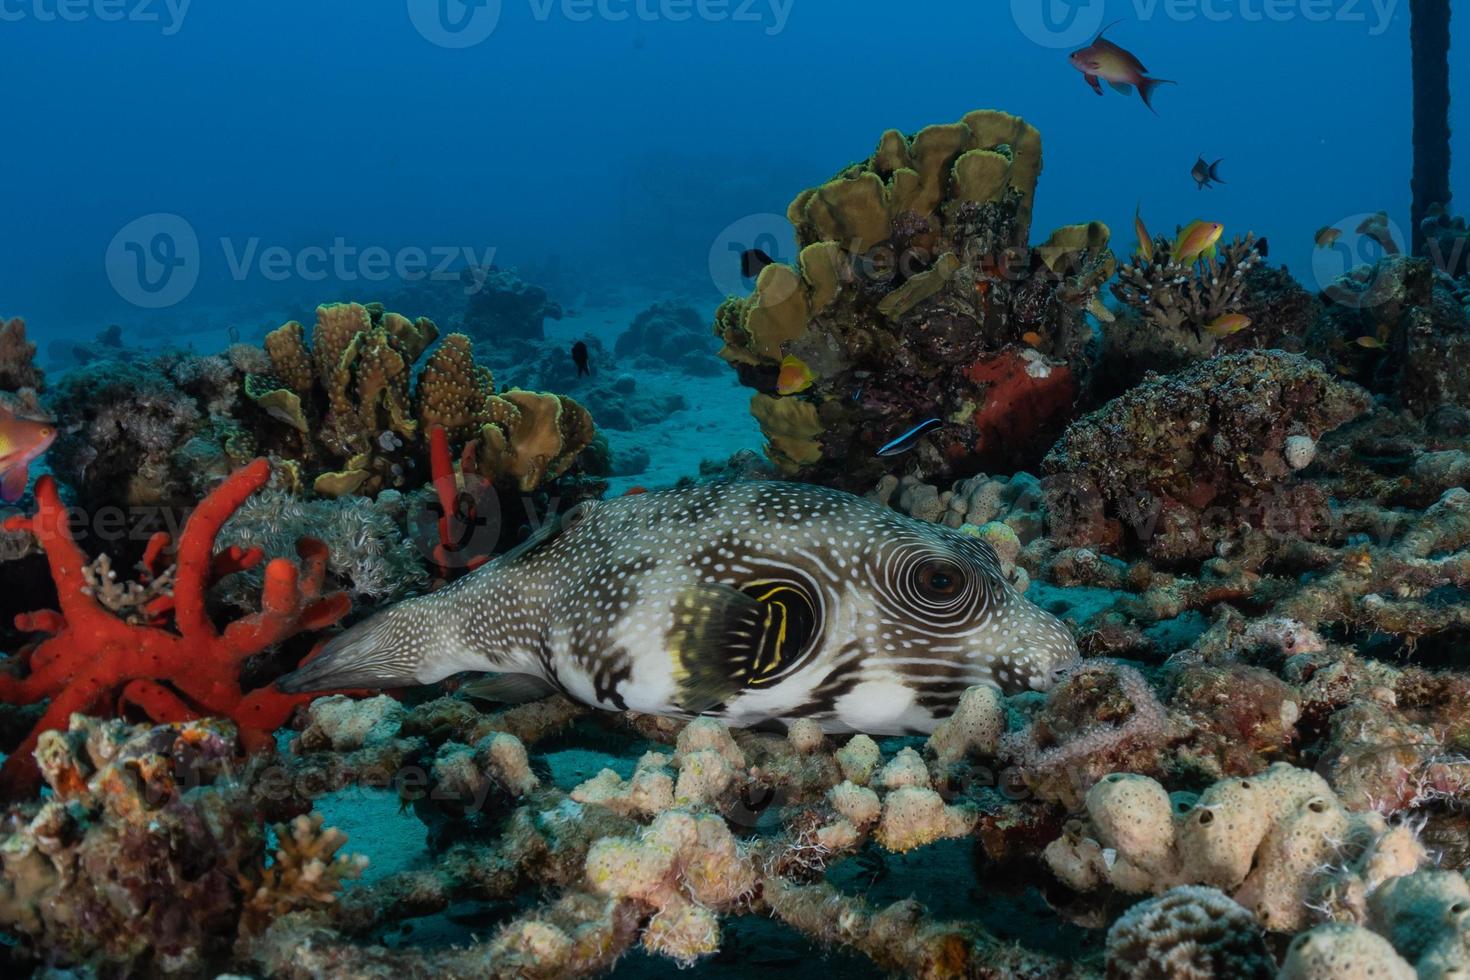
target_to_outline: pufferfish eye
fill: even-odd
[[[946,560],[934,559],[924,562],[917,570],[917,583],[920,590],[926,595],[941,599],[953,597],[964,587],[964,571],[958,565]]]

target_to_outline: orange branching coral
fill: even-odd
[[[249,893],[242,915],[242,930],[248,933],[257,933],[280,916],[291,912],[323,908],[334,903],[343,881],[359,877],[369,861],[365,856],[338,853],[347,841],[347,835],[335,828],[325,828],[323,817],[319,813],[297,816],[290,824],[280,824],[273,828],[279,843],[274,862],[260,871],[258,882],[242,882]]]
[[[173,595],[161,594],[146,606],[144,622],[130,622],[111,611],[88,585],[88,560],[70,533],[66,511],[52,478],[42,478],[35,489],[39,509],[34,516],[8,518],[4,529],[30,531],[44,546],[59,599],[60,611],[42,610],[17,617],[17,628],[51,635],[17,657],[26,674],[0,673],[0,701],[29,704],[49,699],[46,713],[0,769],[0,794],[15,796],[33,790],[37,779],[32,752],[42,731],[65,729],[69,715],[132,706],[157,722],[175,722],[217,715],[234,720],[248,749],[269,745],[271,735],[307,697],[284,695],[270,686],[247,692],[240,685],[241,667],[247,659],[292,636],[336,623],[351,607],[345,593],[323,594],[327,552],[322,542],[304,538],[298,545],[301,564],[278,558],[265,565],[261,611],[217,629],[205,610],[208,587],[222,575],[256,566],[264,559],[261,550],[232,548],[214,555],[214,543],[221,526],[270,476],[269,463],[259,459],[230,477],[196,507],[180,536],[176,550]],[[160,533],[150,542],[144,564],[156,568],[169,539]]]

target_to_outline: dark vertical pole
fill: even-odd
[[[1451,194],[1449,183],[1450,163],[1449,88],[1450,0],[1410,0],[1410,28],[1413,100],[1413,146],[1411,222],[1412,252],[1423,255],[1424,236],[1420,226],[1432,204],[1448,207]]]

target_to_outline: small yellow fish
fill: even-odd
[[[1386,349],[1386,344],[1375,336],[1361,336],[1356,339],[1355,343],[1362,348],[1371,349]]]
[[[803,391],[810,387],[816,377],[800,358],[788,354],[782,360],[776,387],[779,395],[792,395]]]
[[[1245,329],[1251,325],[1251,318],[1241,313],[1229,313],[1223,315],[1206,325],[1205,329],[1218,337],[1226,337]]]
[[[1324,226],[1315,233],[1314,238],[1315,245],[1319,248],[1326,248],[1332,245],[1339,238],[1342,233],[1340,229],[1330,226]]]
[[[1038,347],[1042,342],[1042,338],[1040,334],[1034,331],[1029,331],[1021,335],[1021,338],[1024,342],[1033,347]]]
[[[1191,222],[1181,230],[1173,245],[1172,256],[1174,261],[1186,264],[1192,263],[1202,258],[1213,259],[1216,254],[1216,243],[1224,232],[1222,223],[1196,220]]]
[[[1152,261],[1154,253],[1153,241],[1146,228],[1136,206],[1135,213],[1135,231],[1139,242],[1137,254],[1147,261]]]

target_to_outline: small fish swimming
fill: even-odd
[[[1151,100],[1154,89],[1160,84],[1175,84],[1169,80],[1146,77],[1147,70],[1135,55],[1102,37],[1104,33],[1120,21],[1115,21],[1102,29],[1091,44],[1071,54],[1069,60],[1073,67],[1082,72],[1086,81],[1098,95],[1103,95],[1099,79],[1106,81],[1117,92],[1128,96],[1136,85],[1143,103],[1155,113]]]
[[[1135,230],[1138,240],[1138,247],[1137,254],[1147,261],[1152,261],[1154,254],[1154,243],[1141,217],[1138,206],[1135,210]]]
[[[29,481],[29,465],[47,451],[57,437],[57,430],[54,422],[26,417],[15,412],[10,406],[0,402],[0,500],[11,504],[23,496]]]
[[[1232,335],[1249,327],[1252,321],[1249,316],[1239,313],[1228,313],[1220,316],[1205,326],[1206,330],[1218,337],[1224,337]]]
[[[578,377],[590,375],[589,358],[588,348],[585,342],[579,340],[572,345],[571,352],[572,359],[577,368]]]
[[[1342,233],[1341,229],[1330,226],[1325,226],[1318,230],[1314,236],[1314,242],[1317,248],[1325,248],[1329,247],[1338,240]]]
[[[746,278],[756,278],[764,268],[776,262],[764,250],[753,248],[742,252],[740,258],[742,276]]]
[[[1173,261],[1185,264],[1190,264],[1202,258],[1211,260],[1217,255],[1216,244],[1224,231],[1221,223],[1196,220],[1191,222],[1180,231],[1173,246],[1171,254]]]
[[[993,550],[984,542],[844,492],[795,483],[738,482],[677,488],[580,504],[527,542],[439,591],[394,605],[329,641],[319,655],[277,683],[287,692],[432,683],[464,670],[497,673],[481,690],[511,701],[558,691],[594,707],[687,717],[706,713],[742,727],[809,717],[831,732],[925,734],[953,711],[966,687],[986,683],[1009,693],[1047,689],[1080,658],[1072,634],[1062,622],[1023,598],[1005,578]]]
[[[885,444],[876,451],[875,455],[881,457],[899,455],[914,448],[922,436],[933,430],[942,426],[942,421],[937,418],[930,418],[918,424]]]
[[[1207,163],[1201,154],[1191,169],[1191,176],[1197,184],[1197,189],[1204,189],[1216,183],[1226,183],[1219,177],[1217,169],[1224,158],[1217,159],[1212,163]]]
[[[1376,336],[1368,335],[1357,337],[1355,343],[1362,348],[1379,350],[1386,349],[1386,344]]]
[[[781,395],[792,395],[805,390],[812,385],[815,376],[806,363],[794,355],[787,355],[782,359],[776,385],[777,392]]]

